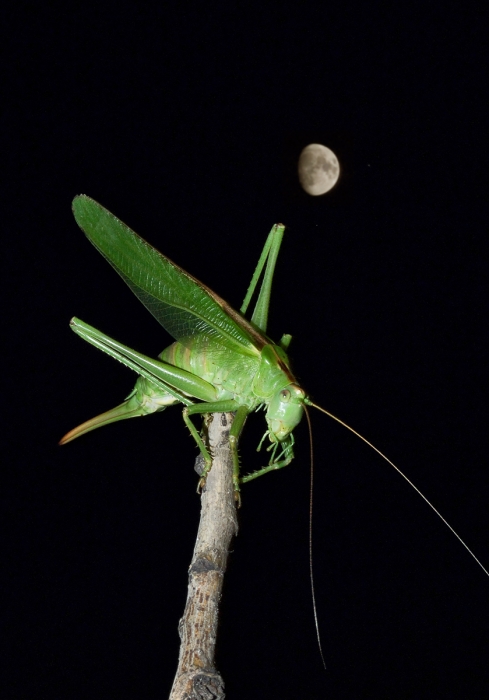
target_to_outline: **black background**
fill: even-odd
[[[67,429],[120,402],[133,386],[134,375],[77,338],[67,325],[74,314],[138,350],[154,356],[171,341],[79,231],[70,212],[71,198],[81,191],[95,198],[167,255],[236,306],[240,305],[268,230],[278,220],[288,225],[274,284],[269,335],[293,334],[290,352],[297,376],[313,398],[361,432],[404,470],[485,563],[489,565],[487,431],[487,53],[484,20],[466,4],[382,3],[262,5],[194,2],[33,10],[28,4],[3,17],[9,36],[2,115],[3,161],[4,401],[1,513],[4,521],[2,568],[3,644],[0,698],[167,698],[178,655],[177,625],[185,603],[187,575],[199,514],[193,446],[177,410],[104,428],[62,448],[56,442]],[[297,456],[292,466],[244,486],[240,525],[225,583],[217,658],[230,698],[472,698],[488,692],[488,578],[430,509],[384,461],[340,426],[318,413],[313,415],[315,439],[314,567],[318,616],[328,670],[322,668],[316,643],[308,575],[308,444],[305,424],[297,430]],[[337,187],[323,198],[308,197],[297,184],[296,165],[300,149],[314,141],[333,148],[343,168]],[[254,449],[265,427],[261,415],[249,421],[241,444],[245,472],[262,465]]]

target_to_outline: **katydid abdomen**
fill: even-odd
[[[214,386],[217,394],[216,400],[223,400],[234,399],[243,405],[247,405],[252,410],[264,400],[256,397],[252,390],[252,382],[260,366],[260,357],[234,356],[225,348],[206,339],[196,337],[190,339],[186,342],[174,342],[159,355],[159,359],[174,366],[188,371],[200,377]]]

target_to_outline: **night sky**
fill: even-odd
[[[87,193],[235,307],[240,306],[268,231],[279,220],[287,226],[274,282],[268,334],[275,340],[292,333],[290,355],[297,378],[312,398],[370,440],[406,473],[489,569],[487,396],[488,66],[485,21],[465,3],[447,3],[442,11],[422,3],[289,4],[274,8],[243,3],[162,3],[124,5],[108,3],[61,10],[17,6],[3,21],[9,32],[2,111],[3,156],[4,406],[0,511],[2,518],[2,663],[0,700],[140,698],[150,700],[168,697],[178,657],[177,625],[185,604],[187,577],[199,516],[194,446],[177,407],[147,418],[117,423],[59,448],[58,439],[73,426],[121,402],[132,388],[136,375],[76,337],[68,327],[73,314],[143,353],[154,356],[173,341],[84,237],[70,213],[73,195]],[[234,540],[225,581],[216,661],[232,700],[476,698],[489,693],[489,578],[415,492],[378,455],[342,427],[316,411],[313,418],[315,461],[313,536],[317,610],[327,670],[322,669],[314,627],[308,566],[309,452],[306,422],[296,430],[296,458],[291,466],[243,486],[239,536]],[[314,199],[301,190],[297,176],[298,153],[310,142],[323,143],[337,153],[341,178],[332,192]],[[266,427],[261,413],[250,417],[240,444],[244,473],[264,466],[255,448]]]

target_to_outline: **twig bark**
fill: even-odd
[[[213,463],[202,495],[201,516],[196,543],[189,571],[189,581],[186,607],[179,625],[181,644],[178,666],[169,700],[221,700],[225,697],[223,680],[214,665],[214,657],[218,620],[218,609],[231,539],[238,529],[232,479],[232,459],[228,440],[233,414],[218,413],[213,415],[208,427],[210,444],[213,456]]]

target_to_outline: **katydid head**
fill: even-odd
[[[285,439],[299,423],[302,417],[304,406],[305,392],[298,385],[291,383],[275,393],[268,405],[268,409],[266,413],[266,419],[269,430],[269,435],[271,442],[279,442]]]

